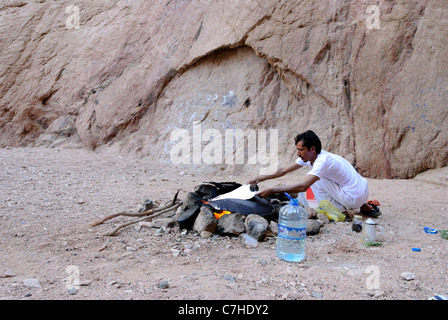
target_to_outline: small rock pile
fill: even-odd
[[[203,238],[207,238],[217,233],[223,236],[239,236],[243,234],[246,234],[259,241],[263,240],[268,232],[271,232],[275,237],[278,233],[278,225],[276,219],[269,220],[264,217],[254,214],[246,216],[240,213],[225,214],[220,219],[216,219],[213,211],[207,206],[202,206],[192,228],[195,231]],[[322,222],[314,219],[308,219],[307,228],[307,235],[313,235],[317,234],[322,226]]]
[[[219,219],[215,214],[215,209],[204,200],[210,197],[215,197],[221,193],[230,192],[227,187],[217,191],[213,187],[211,194],[205,195],[203,185],[196,187],[195,192],[188,193],[181,207],[179,207],[175,214],[158,218],[150,222],[140,222],[136,228],[157,228],[159,233],[163,233],[166,230],[177,227],[182,230],[187,231],[194,231],[203,238],[208,238],[216,235],[221,236],[249,236],[254,241],[263,241],[268,235],[273,236],[278,236],[278,213],[281,208],[289,203],[289,201],[281,201],[275,198],[271,200],[274,210],[271,215],[263,216],[256,214],[245,214],[234,212],[222,215]],[[323,222],[314,218],[308,218],[307,227],[307,236],[319,234]],[[146,200],[140,206],[139,211],[145,211],[150,200]],[[240,185],[234,184],[235,189]]]
[[[182,229],[193,230],[198,233],[201,237],[206,238],[210,237],[216,234],[223,236],[238,236],[246,234],[257,241],[262,241],[269,233],[275,236],[278,234],[278,210],[289,202],[276,201],[274,213],[267,216],[262,216],[255,214],[251,214],[247,215],[239,213],[231,213],[222,215],[218,220],[215,215],[214,208],[203,201],[207,196],[197,190],[205,190],[198,185],[195,191],[188,193],[182,207],[177,213],[176,217],[178,226]],[[322,226],[322,222],[314,219],[308,219],[307,235],[312,235],[317,234]],[[211,187],[212,192],[211,196],[219,195],[219,191]]]

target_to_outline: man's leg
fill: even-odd
[[[354,200],[347,196],[337,184],[327,179],[323,178],[314,183],[311,187],[312,190],[318,203],[322,200],[326,200],[330,201],[333,205],[343,213],[347,215],[348,214],[347,209],[360,209],[360,212],[367,215],[375,218],[382,214],[381,213],[378,208],[367,203],[367,199],[369,194],[368,187],[366,185],[366,190],[364,194],[358,199]]]
[[[347,209],[357,209],[361,207],[367,200],[368,194],[368,188],[366,188],[366,192],[362,196],[361,198],[355,200],[345,194],[338,184],[334,183],[334,182],[324,178],[322,178],[313,184],[311,187],[317,201],[326,200],[330,201],[332,204],[342,212],[347,211]]]
[[[346,202],[343,195],[340,187],[335,183],[324,178],[322,178],[313,184],[311,187],[312,190],[318,203],[322,200],[327,200],[331,203],[338,209],[342,212],[346,211]]]

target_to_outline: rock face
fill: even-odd
[[[408,178],[428,169],[445,166],[448,162],[448,136],[445,123],[448,113],[445,102],[448,95],[447,0],[405,0],[375,1],[376,6],[370,7],[367,0],[301,1],[281,0],[228,0],[95,1],[81,0],[75,2],[43,0],[37,1],[5,0],[0,3],[0,52],[0,146],[78,146],[93,149],[106,148],[147,157],[152,160],[208,170],[257,170],[264,166],[275,170],[276,160],[280,165],[295,158],[293,139],[297,133],[310,129],[320,136],[326,150],[345,156],[365,177]],[[240,144],[238,138],[248,134],[246,145]],[[255,151],[249,148],[257,141]],[[269,142],[278,141],[278,146]]]

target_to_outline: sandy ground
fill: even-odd
[[[161,168],[144,160],[91,152],[78,149],[23,149],[0,149],[0,299],[64,300],[189,299],[195,300],[240,299],[248,300],[295,299],[378,299],[395,300],[426,299],[436,294],[448,295],[448,241],[423,231],[424,226],[447,230],[448,187],[419,180],[369,180],[371,197],[380,201],[383,214],[377,221],[385,229],[381,247],[367,247],[361,243],[361,234],[352,232],[350,222],[330,223],[326,222],[318,235],[307,237],[306,260],[300,263],[290,263],[279,260],[275,254],[275,238],[271,237],[252,248],[244,246],[238,238],[218,237],[203,239],[192,232],[183,235],[176,227],[163,234],[156,229],[128,227],[115,237],[97,237],[127,219],[118,218],[98,227],[90,227],[89,223],[101,217],[123,210],[133,210],[146,198],[163,202],[170,200],[176,189],[181,187],[180,198],[194,190],[194,186],[204,181],[235,181],[243,183],[250,177],[217,177],[203,176],[167,166]],[[78,273],[81,286],[74,291],[68,289]],[[39,288],[31,288],[25,279],[37,279]],[[285,179],[261,185],[281,183]],[[411,248],[420,248],[421,252],[414,252]],[[181,253],[177,256],[173,255],[176,249]],[[161,287],[161,283],[168,283],[168,287]],[[404,279],[404,272],[411,276]]]

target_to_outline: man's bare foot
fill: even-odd
[[[381,211],[379,210],[378,206],[373,205],[366,203],[360,207],[360,213],[366,215],[370,217],[376,218],[381,215]]]
[[[371,204],[366,203],[362,205],[360,209],[361,211],[365,211],[368,212],[372,211],[373,207],[374,206],[369,205]]]

